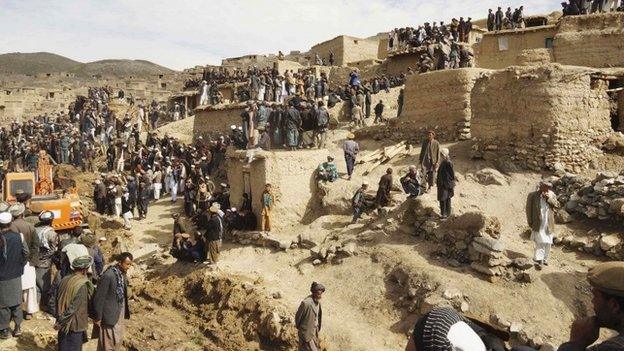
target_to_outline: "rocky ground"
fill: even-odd
[[[384,216],[368,215],[358,224],[350,224],[349,201],[353,191],[366,179],[376,190],[376,183],[387,167],[394,167],[396,184],[409,165],[417,163],[419,146],[364,175],[365,165],[359,165],[352,181],[342,179],[322,189],[327,195],[318,197],[324,209],[312,214],[308,224],[295,225],[285,233],[233,235],[224,245],[221,262],[216,267],[177,262],[167,254],[171,239],[171,212],[182,210],[180,202],[174,204],[165,198],[152,205],[146,219],[134,222],[133,230],[124,232],[119,221],[95,215],[88,220],[98,235],[109,238],[103,248],[109,254],[130,249],[136,256],[136,265],[129,273],[132,286],[132,317],[128,323],[125,345],[128,350],[293,350],[297,347],[293,319],[299,301],[307,295],[311,281],[320,281],[328,288],[323,300],[324,312],[322,336],[326,350],[403,350],[415,318],[433,305],[450,305],[501,330],[511,337],[511,343],[525,342],[548,350],[566,339],[571,321],[589,311],[589,289],[585,279],[587,269],[607,257],[582,246],[565,245],[562,239],[586,235],[592,229],[598,231],[598,247],[608,228],[603,222],[588,222],[581,213],[574,213],[556,227],[562,242],[554,248],[550,266],[539,272],[526,263],[532,252],[532,245],[528,238],[524,210],[526,196],[544,175],[524,172],[504,174],[490,168],[490,164],[470,159],[471,143],[465,141],[446,145],[451,151],[459,181],[453,205],[455,215],[477,213],[496,225],[496,246],[500,245],[500,275],[489,276],[474,270],[461,245],[436,236],[446,224],[440,225],[434,213],[427,214],[427,220],[439,228],[427,228],[417,221],[428,208],[437,208],[435,191],[410,201],[397,190],[394,204]],[[39,314],[36,319],[24,324],[25,334],[21,339],[0,343],[0,350],[53,350],[55,345],[52,321]],[[330,133],[332,142],[328,153],[336,154],[340,173],[346,173],[339,148],[348,127]],[[602,195],[603,187],[619,187],[619,174],[610,174],[591,186],[586,196]],[[388,141],[371,139],[360,141],[365,154],[387,146]],[[87,192],[90,176],[76,177],[80,191]],[[186,120],[166,128],[184,130],[192,121]],[[92,340],[85,350],[96,350]],[[449,251],[449,245],[462,249]]]

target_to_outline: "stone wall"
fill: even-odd
[[[496,218],[485,217],[482,213],[470,212],[459,215],[453,215],[443,222],[439,221],[436,209],[425,205],[420,199],[414,200],[413,219],[416,235],[426,240],[442,243],[442,254],[460,264],[467,264],[476,271],[487,276],[501,276],[505,274],[508,268],[512,263],[505,253],[505,245],[499,240],[501,235],[500,228],[500,221]]]
[[[572,171],[579,172],[586,168],[591,160],[601,153],[593,141],[596,137],[605,135],[611,132],[609,104],[604,81],[591,79],[591,71],[580,68],[554,64],[538,67],[511,67],[505,70],[493,72],[477,80],[471,95],[472,116],[471,125],[472,137],[476,138],[476,156],[488,159],[504,159],[512,161],[525,168],[536,170],[547,168],[564,168]]]
[[[301,222],[310,212],[315,210],[318,201],[314,196],[316,189],[316,181],[314,175],[314,171],[319,164],[327,160],[327,150],[272,151],[270,152],[262,151],[255,153],[254,160],[249,164],[245,162],[246,152],[240,151],[228,150],[226,167],[230,186],[232,203],[237,205],[241,202],[243,192],[251,193],[253,210],[258,217],[259,223],[262,209],[260,199],[266,183],[271,183],[276,198],[272,215],[272,224],[273,230],[278,232]]]
[[[474,45],[475,53],[476,66],[481,68],[498,69],[516,65],[524,65],[533,63],[535,60],[526,58],[538,55],[541,59],[536,63],[542,63],[547,58],[550,63],[552,56],[552,50],[546,48],[546,38],[554,39],[557,28],[553,25],[548,26],[536,27],[519,30],[509,30],[494,32],[490,32],[482,36],[480,43]],[[541,50],[536,52],[532,50]]]
[[[244,110],[246,106],[245,104],[232,104],[230,105],[202,106],[195,109],[195,116],[193,128],[193,133],[194,137],[219,133],[229,133],[231,124],[239,126],[242,123],[241,114]]]
[[[603,67],[624,66],[624,13],[611,13],[563,17],[560,21],[559,27],[554,42],[554,54],[556,62],[569,65],[593,67]]]
[[[402,130],[433,129],[438,131],[441,139],[453,140],[470,138],[471,102],[471,93],[476,80],[489,71],[480,69],[468,68],[452,70],[435,71],[422,74],[417,74],[409,76],[406,83],[402,116],[391,122],[395,127]]]

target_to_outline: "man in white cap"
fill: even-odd
[[[542,181],[539,186],[538,190],[530,193],[527,198],[526,209],[527,222],[531,230],[531,239],[535,244],[534,259],[538,269],[543,265],[548,265],[550,249],[553,242],[554,226],[554,209],[559,208],[559,203],[555,194],[551,189],[553,185],[548,182]]]
[[[216,264],[219,260],[221,244],[222,244],[223,230],[223,222],[219,213],[220,209],[215,202],[209,209],[210,214],[210,218],[206,224],[206,228],[205,237],[207,244],[207,256],[210,260],[210,264]]]
[[[24,267],[28,260],[29,249],[19,233],[11,230],[10,225],[13,219],[10,213],[3,211],[0,215],[0,239],[2,248],[0,250],[0,339],[8,339],[11,334],[9,327],[12,319],[16,325],[13,331],[14,336],[21,335],[20,326],[24,316],[21,308],[22,298],[22,276],[24,271]]]
[[[44,307],[48,305],[53,276],[51,276],[52,258],[57,251],[60,241],[58,235],[52,226],[54,215],[51,211],[44,211],[39,216],[39,223],[36,230],[40,243],[39,261],[36,265],[36,282],[38,299]]]
[[[31,315],[39,311],[36,288],[36,272],[35,268],[39,261],[39,254],[40,242],[34,226],[24,219],[25,206],[21,203],[16,203],[9,208],[10,213],[14,219],[10,226],[11,231],[23,234],[23,239],[27,244],[29,248],[29,260],[24,268],[24,272],[22,276],[22,283],[23,297],[25,308],[25,319],[30,319]]]

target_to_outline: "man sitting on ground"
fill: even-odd
[[[339,176],[337,168],[334,162],[334,157],[328,155],[327,161],[320,164],[317,169],[317,178],[322,181],[326,181],[333,182],[337,180]]]
[[[404,192],[409,195],[409,198],[413,198],[418,196],[422,193],[421,184],[421,175],[418,169],[414,164],[409,167],[409,172],[403,177],[400,179]]]

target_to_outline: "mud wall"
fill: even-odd
[[[537,54],[540,58],[537,63],[542,63],[546,57],[550,59],[546,62],[550,62],[552,57],[552,50],[547,50],[548,55],[545,55],[546,45],[547,38],[554,38],[557,30],[556,26],[547,26],[528,28],[523,30],[492,32],[483,35],[480,43],[474,45],[476,63],[477,67],[492,69],[502,69],[510,66],[531,64],[535,60],[530,57]],[[533,51],[542,49],[536,52]]]
[[[261,201],[261,195],[267,182],[272,184],[275,197],[274,208],[272,214],[272,231],[280,231],[299,223],[305,216],[314,215],[317,200],[314,196],[316,192],[316,182],[314,172],[317,166],[327,159],[327,150],[301,150],[293,152],[287,151],[259,152],[252,163],[248,165],[244,162],[245,153],[240,151],[232,151],[228,152],[227,168],[228,178],[231,188],[231,198],[234,205],[240,203],[244,192],[251,192],[253,210],[260,222],[262,206]]]
[[[411,54],[400,55],[396,55],[389,58],[386,60],[387,73],[391,75],[398,75],[402,73],[408,74],[407,73],[410,66],[414,71],[418,71],[419,57],[420,55],[415,53]]]
[[[195,108],[195,116],[193,128],[193,135],[196,137],[200,135],[204,135],[218,132],[225,133],[229,132],[231,125],[241,125],[241,114],[245,109],[244,105],[227,105],[229,106],[213,108],[212,106],[202,107]]]
[[[412,130],[420,128],[437,130],[440,139],[451,140],[470,137],[471,101],[471,93],[476,80],[483,74],[487,73],[487,70],[471,68],[437,71],[409,76],[406,83],[403,110],[401,116],[394,121],[396,127],[403,130]]]
[[[554,53],[556,62],[568,65],[595,67],[601,67],[624,66],[624,13],[611,13],[563,17],[560,22],[559,29],[554,41]]]
[[[379,40],[375,39],[362,39],[354,37],[344,36],[339,36],[335,38],[313,46],[310,51],[312,61],[314,59],[317,53],[328,62],[330,50],[334,53],[334,66],[343,66],[354,62],[378,59],[379,51]]]
[[[607,83],[600,80],[591,80],[590,71],[580,68],[552,64],[538,67],[513,67],[492,73],[477,80],[471,95],[472,116],[471,127],[472,136],[477,139],[478,155],[488,159],[501,159],[511,160],[525,168],[536,170],[547,168],[563,167],[569,171],[579,172],[586,168],[591,159],[600,154],[600,150],[594,146],[592,140],[611,131],[608,98],[606,92]]]

